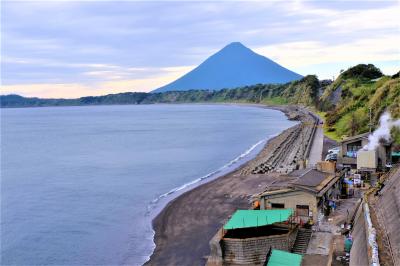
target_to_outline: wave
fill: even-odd
[[[213,177],[222,172],[225,170],[230,169],[231,167],[239,162],[246,157],[255,149],[262,144],[265,144],[267,140],[279,134],[273,134],[262,140],[261,140],[253,145],[241,154],[218,169],[201,177],[177,187],[172,189],[166,193],[163,194],[158,197],[152,201],[148,207],[148,211],[147,213],[149,214],[155,205],[161,200],[177,192],[181,191],[202,181],[209,178]]]

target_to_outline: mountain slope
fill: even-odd
[[[343,136],[350,136],[369,131],[369,110],[371,110],[371,121],[375,128],[378,124],[379,118],[384,111],[389,111],[394,118],[400,118],[400,79],[398,75],[391,76],[384,76],[379,69],[372,65],[360,64],[345,71],[330,85],[326,89],[321,97],[319,109],[326,112],[326,122],[325,126],[328,133],[339,138]],[[395,133],[396,143],[400,143],[400,132]]]
[[[234,88],[242,86],[251,85],[262,83],[264,84],[277,83],[285,83],[302,78],[302,76],[283,67],[271,60],[254,52],[237,41],[228,45],[221,50],[210,57],[197,67],[177,80],[158,89],[152,92],[178,91],[202,89],[207,90],[217,90],[225,88]]]

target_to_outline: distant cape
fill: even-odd
[[[181,91],[192,90],[218,90],[226,88],[234,88],[242,86],[258,84],[285,83],[296,80],[301,79],[302,76],[288,69],[265,57],[254,52],[239,42],[233,42],[211,56],[193,70],[176,80],[151,92]]]

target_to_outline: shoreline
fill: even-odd
[[[154,251],[156,246],[155,241],[155,232],[153,224],[154,221],[157,217],[170,203],[184,194],[191,191],[196,188],[206,184],[231,173],[242,168],[244,165],[257,157],[268,142],[271,139],[277,136],[277,134],[274,134],[256,143],[234,159],[218,169],[206,175],[175,188],[166,193],[162,194],[149,204],[148,209],[149,207],[148,214],[150,219],[150,223],[153,235],[151,239],[153,243],[153,252],[147,256],[147,260],[145,261],[143,265],[147,263],[150,259]]]
[[[256,143],[232,160],[216,170],[194,180],[190,181],[163,194],[158,197],[151,202],[150,205],[155,205],[164,200],[168,201],[164,203],[152,210],[149,210],[151,219],[154,220],[170,202],[183,194],[192,190],[211,181],[224,176],[230,174],[249,163],[262,153],[269,141],[283,133],[284,132],[270,135]],[[287,106],[272,105],[270,106],[261,104],[243,103],[177,103],[177,104],[200,105],[223,105],[245,107],[255,107],[274,110],[282,112],[286,116],[288,120],[293,121],[300,121],[290,116],[290,112],[288,109],[294,107],[289,105]],[[171,195],[177,193],[174,197],[168,198]],[[167,106],[172,104],[166,103]],[[183,190],[179,188],[184,187]],[[164,106],[164,103],[160,104]],[[264,145],[261,147],[258,145]],[[258,151],[253,151],[258,149]]]
[[[165,193],[161,195],[152,201],[149,206],[150,207],[154,204],[154,208],[149,210],[149,215],[151,220],[155,219],[162,210],[172,201],[181,195],[192,190],[199,186],[203,185],[225,175],[229,174],[237,170],[253,159],[258,156],[269,140],[277,136],[277,134],[273,134],[264,139],[261,140],[250,147],[241,154],[236,157],[235,158],[216,170],[194,180],[188,182],[180,186],[176,187]]]
[[[248,208],[251,195],[259,191],[263,186],[276,180],[279,175],[275,173],[243,176],[242,171],[256,162],[259,157],[275,151],[274,142],[284,141],[290,131],[298,125],[296,125],[283,131],[279,135],[267,138],[263,147],[247,161],[232,169],[205,182],[192,187],[166,202],[153,217],[152,223],[155,247],[149,259],[144,265],[204,265],[209,254],[209,241],[226,219],[238,208]],[[289,120],[303,121],[299,114],[305,110],[296,106],[270,106],[259,104],[253,104],[221,103],[226,105],[249,106],[277,110],[283,112]]]

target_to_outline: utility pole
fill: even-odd
[[[369,125],[368,123],[369,128],[369,132],[371,135],[372,131],[372,125],[373,127],[372,120],[372,109],[373,108],[369,107]]]

